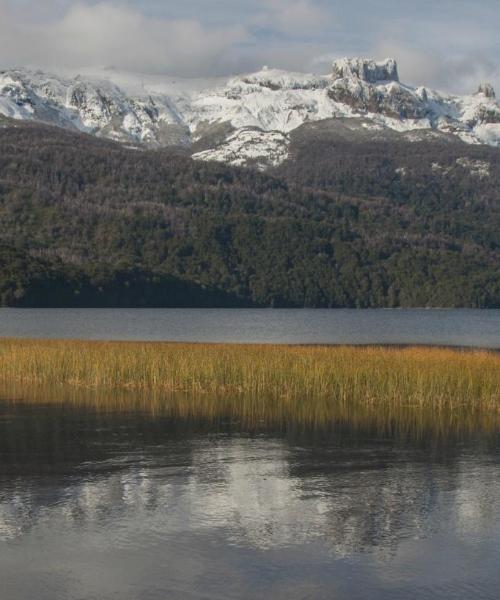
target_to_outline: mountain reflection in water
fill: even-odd
[[[88,396],[72,403],[0,402],[0,577],[4,598],[72,599],[205,598],[496,598],[500,577],[500,524],[499,429],[477,423],[460,428],[451,418],[449,432],[442,423],[433,429],[421,416],[398,422],[393,415],[385,427],[365,415],[350,425],[344,414],[329,427],[271,426],[238,423],[235,417],[180,415],[170,406],[150,412],[120,409],[119,399],[98,411]]]

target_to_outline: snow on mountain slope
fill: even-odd
[[[270,166],[278,166],[287,158],[289,139],[287,134],[276,131],[263,131],[257,128],[247,128],[243,127],[230,134],[224,142],[214,148],[192,154],[194,159],[226,162],[235,166],[253,166],[260,170]]]
[[[322,76],[264,68],[258,72],[222,80],[197,81],[151,78],[145,81],[122,74],[106,73],[107,78],[91,76],[63,77],[48,75],[39,71],[16,70],[0,72],[0,114],[15,119],[37,120],[140,146],[159,147],[174,144],[202,143],[202,150],[194,150],[195,159],[220,160],[239,165],[252,164],[261,168],[282,163],[286,158],[290,132],[308,122],[339,118],[362,118],[372,123],[373,127],[405,132],[416,130],[434,130],[452,134],[467,142],[500,146],[500,107],[490,84],[481,84],[477,93],[469,96],[449,95],[422,87],[415,88],[400,83],[396,61],[390,59],[380,62],[367,59],[348,58],[335,61],[330,74]],[[219,125],[223,135],[209,137]]]
[[[150,95],[139,97],[130,97],[111,81],[100,81],[96,82],[78,77],[70,80],[47,75],[40,72],[28,72],[16,70],[0,73],[0,112],[6,116],[18,119],[32,119],[86,132],[113,139],[152,146],[165,146],[165,132],[168,127],[185,128],[169,100],[162,96],[157,99]]]

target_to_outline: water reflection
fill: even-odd
[[[424,437],[410,443],[398,436],[342,427],[328,431],[235,432],[233,426],[139,413],[101,412],[68,407],[0,403],[0,578],[6,598],[176,598],[471,598],[494,598],[499,584],[500,546],[498,436],[477,433],[465,439]]]
[[[111,414],[140,413],[155,417],[170,418],[178,429],[197,427],[212,430],[220,428],[224,431],[244,432],[283,431],[298,436],[302,430],[309,436],[335,430],[337,437],[345,429],[350,438],[358,432],[363,437],[370,435],[380,437],[386,436],[425,442],[430,438],[448,440],[452,437],[463,440],[481,433],[486,440],[490,433],[495,438],[500,430],[500,405],[490,404],[480,409],[471,402],[451,407],[438,405],[435,409],[425,405],[388,402],[382,407],[376,403],[364,402],[333,402],[281,398],[240,394],[216,396],[200,392],[193,394],[130,390],[123,388],[88,389],[77,386],[59,386],[8,384],[0,382],[0,399],[12,404],[40,406],[52,405],[59,408],[85,409],[101,416]]]

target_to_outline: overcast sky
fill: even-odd
[[[64,67],[73,69],[108,66],[138,72],[193,76],[225,75],[252,70],[264,65],[327,73],[333,57],[359,55],[380,58],[391,56],[398,60],[401,79],[406,82],[429,85],[451,91],[474,91],[480,80],[491,81],[500,88],[500,0],[105,0],[0,0],[0,67],[33,66],[48,68]]]

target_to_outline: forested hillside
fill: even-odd
[[[327,122],[299,128],[292,138],[291,159],[275,170],[264,173],[211,163],[195,162],[181,150],[138,151],[110,142],[44,125],[6,122],[0,130],[0,304],[18,306],[303,306],[365,307],[392,306],[500,306],[500,150],[483,146],[470,146],[442,137],[407,142],[397,137],[345,137]]]

